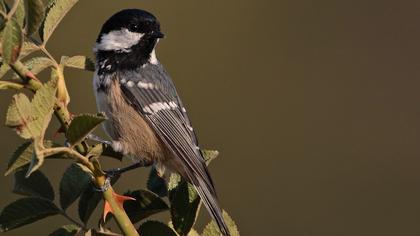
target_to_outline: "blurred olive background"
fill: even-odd
[[[124,8],[144,8],[154,13],[161,20],[162,30],[168,35],[158,46],[158,56],[171,74],[186,105],[203,147],[218,149],[222,154],[210,167],[220,196],[221,204],[237,222],[242,235],[285,235],[289,236],[318,235],[322,236],[349,235],[420,235],[420,92],[420,1],[316,1],[270,0],[192,1],[90,0],[79,2],[64,20],[50,41],[49,47],[55,56],[84,54],[91,56],[91,51],[102,23],[115,12]],[[68,69],[66,73],[68,86],[72,97],[71,109],[74,113],[95,112],[96,108],[91,86],[91,73]],[[67,221],[59,215],[6,234],[8,235],[46,235]],[[22,141],[10,130],[2,126],[0,130],[1,150],[4,170],[8,157]],[[145,186],[147,171],[141,170],[124,176],[116,187],[120,192]],[[63,161],[50,161],[42,168],[56,183],[68,163]],[[1,208],[18,197],[10,193],[13,181],[11,177],[0,178],[2,189]],[[0,111],[2,124],[12,93],[2,91],[0,95]],[[202,227],[209,218],[203,210],[197,228]],[[115,161],[105,161],[105,167],[125,165]],[[167,220],[167,213],[158,216]]]

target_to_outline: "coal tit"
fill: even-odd
[[[224,236],[229,236],[230,234],[219,206],[214,185],[207,168],[195,134],[185,108],[178,95],[172,80],[156,56],[155,48],[160,38],[164,36],[160,30],[160,22],[149,12],[137,9],[126,9],[115,14],[105,22],[97,39],[94,51],[96,58],[96,69],[93,84],[99,111],[105,113],[108,118],[104,123],[104,129],[112,140],[112,146],[115,150],[144,162],[149,162],[180,174],[185,179],[193,185],[210,214],[215,220]]]

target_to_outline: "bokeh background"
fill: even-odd
[[[158,57],[171,74],[186,105],[203,147],[218,149],[222,154],[210,167],[222,204],[237,222],[242,235],[333,236],[420,235],[420,65],[420,1],[355,1],[233,0],[229,1],[111,0],[81,0],[64,20],[52,38],[48,46],[55,56],[84,54],[89,56],[101,25],[111,15],[122,8],[142,8],[151,11],[160,19],[163,31],[168,35],[159,45]],[[91,73],[68,69],[66,73],[69,90],[72,97],[71,109],[74,113],[95,112],[96,108],[91,86]],[[5,235],[46,235],[67,221],[61,217],[53,217],[11,232]],[[3,167],[16,146],[23,142],[12,131],[2,126],[0,132]],[[127,174],[115,187],[120,191],[144,186],[147,170]],[[18,197],[10,193],[13,181],[11,177],[4,177],[0,179],[1,189],[0,208]],[[42,168],[56,183],[68,162],[50,161]],[[1,91],[0,96],[0,122],[4,123],[6,108],[13,93]],[[201,228],[209,218],[203,210],[197,228]],[[115,161],[106,161],[106,167],[124,165]],[[167,213],[157,216],[165,219]]]

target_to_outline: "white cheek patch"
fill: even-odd
[[[115,31],[112,31],[108,33],[101,36],[101,39],[99,43],[97,43],[94,49],[95,52],[99,50],[107,51],[120,50],[125,51],[129,51],[130,48],[139,42],[144,35],[145,34],[134,32],[132,32],[127,29],[123,28],[123,29]]]

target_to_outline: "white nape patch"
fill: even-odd
[[[126,83],[128,87],[133,87],[134,86],[134,82],[133,81],[129,81]]]
[[[129,52],[131,47],[139,42],[140,40],[144,35],[145,34],[134,32],[132,32],[125,28],[122,28],[124,29],[112,31],[108,33],[101,36],[101,38],[100,42],[96,44],[94,48],[94,52],[96,52],[100,50],[107,51],[120,50],[125,52]]]
[[[148,89],[154,89],[154,84],[152,83],[145,82],[139,81],[137,84],[137,85],[139,88]]]
[[[149,63],[154,64],[152,65],[157,65],[159,62],[156,56],[156,52],[154,48],[153,50],[150,54]]]
[[[172,101],[170,103],[164,102],[157,102],[150,104],[143,109],[144,112],[149,113],[151,114],[156,113],[162,110],[168,110],[173,109],[178,107],[177,104]]]

